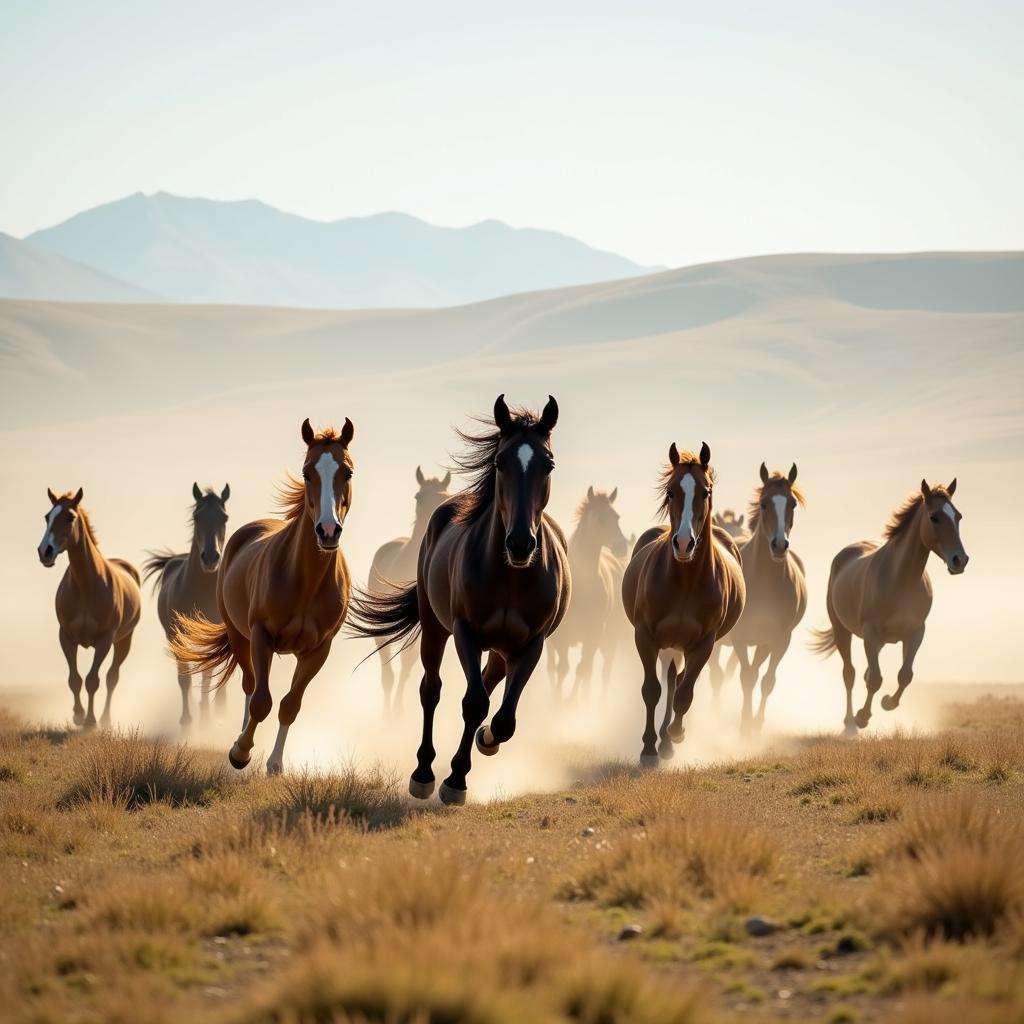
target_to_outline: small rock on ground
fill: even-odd
[[[639,937],[643,932],[642,926],[634,923],[623,927],[618,936],[618,941],[628,941]]]
[[[755,916],[748,919],[745,923],[745,929],[748,934],[754,937],[762,937],[770,935],[777,931],[779,927],[777,923],[767,918],[759,916]]]

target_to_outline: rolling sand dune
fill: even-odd
[[[364,576],[376,546],[410,526],[415,465],[438,472],[455,443],[450,427],[489,410],[497,393],[536,407],[550,391],[560,402],[552,510],[565,524],[587,484],[619,487],[624,530],[638,533],[652,522],[654,480],[671,439],[689,447],[708,440],[720,475],[715,507],[745,505],[763,458],[773,469],[797,461],[810,504],[797,518],[792,542],[809,567],[810,605],[768,710],[773,727],[833,728],[843,701],[838,662],[816,663],[803,649],[803,630],[824,620],[823,592],[831,556],[849,540],[878,536],[891,508],[922,479],[947,481],[955,475],[971,567],[955,580],[933,563],[936,602],[918,664],[918,680],[1016,682],[1020,677],[1016,638],[1024,560],[1013,513],[1024,501],[1021,446],[1024,431],[1024,257],[1012,254],[940,254],[907,256],[785,256],[735,261],[598,285],[516,295],[472,306],[426,311],[348,311],[0,302],[3,384],[0,428],[6,529],[0,542],[5,578],[0,608],[9,684],[52,691],[52,714],[67,715],[66,673],[55,638],[51,601],[59,573],[43,571],[34,556],[47,506],[45,489],[83,486],[105,552],[140,560],[145,548],[185,544],[190,483],[232,484],[231,527],[271,510],[274,484],[301,458],[298,423],[355,421],[356,502],[343,545],[358,578]],[[341,642],[307,700],[291,750],[328,760],[342,753],[381,753],[365,747],[379,720],[377,666],[353,667],[366,648]],[[165,725],[176,721],[177,690],[148,598],[136,648],[126,666],[114,715]],[[640,724],[639,681],[630,652],[616,672],[615,715],[564,717],[560,734],[634,755]],[[462,688],[450,669],[441,717],[453,729]],[[524,781],[505,762],[481,770],[497,786]],[[523,710],[544,719],[546,683],[537,679]],[[407,758],[416,726],[409,721],[385,746]],[[692,752],[699,752],[704,697],[698,697]],[[914,724],[909,714],[878,717],[875,727]],[[895,675],[896,654],[890,648],[882,665],[888,679]]]

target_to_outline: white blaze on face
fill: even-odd
[[[946,502],[943,507],[943,510],[950,519],[955,527],[957,522],[956,517],[956,511],[950,502]]]
[[[784,495],[777,495],[772,498],[775,507],[776,517],[776,531],[774,542],[777,547],[782,547],[786,538],[786,514],[787,500]]]
[[[517,450],[517,455],[524,474],[526,473],[530,462],[534,453],[533,447],[526,443],[522,443]]]
[[[45,529],[43,537],[39,545],[39,550],[42,551],[49,544],[56,548],[56,544],[52,535],[53,525],[56,519],[62,511],[62,505],[58,502],[47,515]]]
[[[320,508],[320,515],[318,523],[329,535],[333,532],[333,528],[340,528],[340,524],[336,516],[334,496],[334,477],[340,465],[330,452],[326,451],[320,457],[315,465],[321,481]]]
[[[688,473],[680,480],[680,485],[683,495],[683,507],[680,519],[680,524],[676,534],[678,551],[684,552],[689,549],[690,542],[694,539],[693,531],[694,498],[696,486],[696,481],[692,474]]]

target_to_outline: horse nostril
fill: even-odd
[[[696,542],[694,537],[691,536],[688,542],[686,550],[689,552],[693,550]]]

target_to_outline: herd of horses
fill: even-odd
[[[234,768],[250,763],[257,728],[273,709],[268,675],[274,653],[296,656],[292,685],[278,705],[278,736],[265,766],[270,774],[282,771],[285,742],[307,687],[321,669],[339,632],[374,640],[380,648],[385,704],[397,705],[419,644],[422,733],[409,793],[424,800],[435,791],[433,724],[441,690],[441,662],[451,637],[466,679],[462,737],[438,794],[445,804],[464,803],[473,750],[490,757],[515,735],[518,702],[548,642],[552,683],[561,695],[572,647],[581,647],[572,694],[585,693],[599,652],[606,686],[617,650],[631,640],[640,659],[645,717],[640,763],[651,767],[674,756],[701,671],[709,664],[715,699],[724,677],[721,648],[730,647],[743,690],[742,731],[760,728],[778,667],[806,610],[805,566],[789,545],[795,510],[804,503],[794,464],[786,474],[760,467],[760,481],[745,517],[713,511],[715,476],[707,443],[696,453],[671,446],[659,482],[661,524],[628,542],[615,509],[616,492],[587,491],[570,538],[546,512],[555,464],[551,440],[559,409],[552,396],[539,414],[509,407],[500,395],[483,433],[463,433],[457,467],[469,482],[450,494],[451,474],[431,480],[417,470],[416,516],[412,536],[394,540],[376,551],[367,589],[354,588],[339,541],[353,498],[352,423],[317,433],[306,419],[300,431],[306,450],[300,479],[289,478],[281,490],[282,517],[249,522],[226,538],[228,486],[219,493],[193,485],[193,538],[188,553],[155,553],[143,567],[158,587],[158,613],[178,668],[183,726],[191,722],[191,679],[202,677],[200,714],[208,713],[209,697],[239,668],[246,702],[242,728],[228,755]],[[827,594],[828,629],[815,632],[813,648],[824,656],[838,650],[843,662],[847,735],[867,726],[882,679],[877,657],[883,644],[903,644],[897,690],[880,701],[885,711],[894,709],[911,680],[933,594],[925,567],[930,553],[941,557],[951,575],[964,572],[968,559],[961,542],[955,478],[948,486],[922,486],[893,513],[881,545],[862,541],[843,548],[832,562]],[[109,722],[110,700],[141,612],[140,575],[128,562],[103,557],[77,490],[50,498],[38,558],[48,567],[66,550],[69,564],[55,596],[60,644],[68,662],[76,725],[92,726],[101,665],[113,649],[101,722]],[[865,704],[853,713],[852,636],[862,637],[867,660]],[[83,708],[77,647],[93,648]],[[500,704],[488,723],[491,694],[504,681]],[[760,676],[760,702],[755,715],[752,696]],[[663,692],[666,699],[660,725],[655,724]]]

